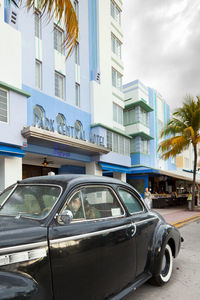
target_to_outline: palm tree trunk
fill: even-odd
[[[193,175],[193,179],[192,194],[192,210],[194,210],[195,204],[195,187],[196,175],[197,159],[197,148],[196,144],[193,144],[194,152],[194,164]]]

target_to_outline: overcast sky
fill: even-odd
[[[136,79],[140,79],[144,84],[157,90],[169,104],[172,110],[176,107],[180,106],[186,93],[195,96],[200,94],[200,0],[123,0],[123,13],[122,20],[124,36],[123,54],[124,68],[125,66],[123,84],[127,83]]]

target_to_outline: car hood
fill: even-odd
[[[47,239],[47,228],[41,225],[40,221],[22,218],[17,219],[13,217],[0,216],[0,250],[3,248],[10,247],[32,243],[35,243],[48,240]]]

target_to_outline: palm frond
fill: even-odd
[[[198,135],[195,141],[197,145],[199,142],[200,144],[200,136]]]
[[[198,131],[198,130],[200,127],[200,103],[196,108],[195,112],[193,114],[191,125],[194,130],[197,131]]]
[[[162,153],[161,157],[164,159],[168,159],[170,156],[174,157],[178,154],[182,152],[183,150],[187,148],[190,143],[190,140],[185,138],[184,136],[177,136],[170,138],[161,142],[158,148],[158,152],[160,152]]]
[[[194,129],[190,126],[190,127],[185,128],[183,132],[183,136],[186,138],[190,139],[191,137],[191,140],[194,144],[195,138],[195,133]]]
[[[18,7],[19,7],[16,1],[14,0],[10,0]]]
[[[170,121],[168,123],[164,128],[161,133],[161,138],[165,136],[171,135],[174,136],[178,133],[182,133],[183,131],[186,127],[186,126],[183,122],[178,119],[174,117],[172,117]]]

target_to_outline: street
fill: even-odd
[[[125,300],[152,300],[159,299],[166,300],[200,300],[200,292],[199,290],[200,282],[200,221],[199,220],[195,222],[185,226],[180,229],[181,234],[184,239],[184,243],[182,243],[181,249],[178,257],[174,260],[174,264],[172,277],[169,283],[162,287],[156,287],[146,283],[133,293],[126,297]]]

